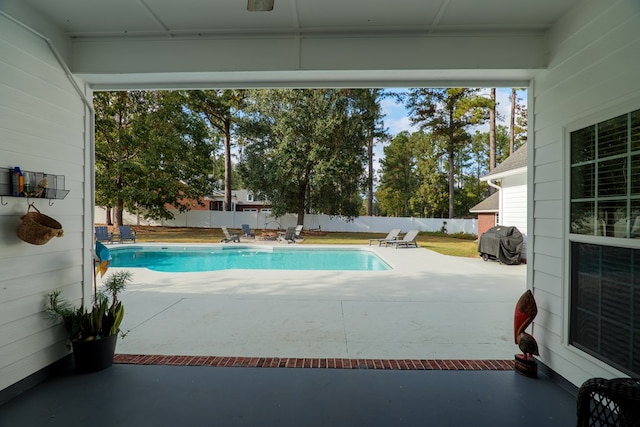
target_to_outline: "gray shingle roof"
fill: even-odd
[[[524,167],[527,167],[527,144],[525,143],[520,147],[510,156],[496,167],[492,172],[482,178],[488,178],[494,175],[500,174],[506,172]]]
[[[469,208],[469,212],[473,213],[486,212],[498,212],[499,208],[499,193],[497,190],[496,192],[470,209]]]

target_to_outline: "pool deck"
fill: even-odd
[[[393,266],[393,270],[372,272],[332,271],[231,270],[202,273],[161,273],[134,268],[134,282],[122,296],[126,309],[122,329],[129,334],[118,342],[117,352],[122,355],[216,356],[250,358],[446,359],[511,359],[518,350],[513,341],[513,310],[526,285],[526,265],[510,266],[480,260],[446,256],[421,248],[399,248],[358,245],[377,253]],[[308,248],[316,245],[286,245]]]

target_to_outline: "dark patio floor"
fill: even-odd
[[[536,379],[526,378],[512,371],[326,369],[320,368],[271,368],[116,364],[109,369],[92,374],[80,375],[69,369],[0,406],[0,427],[59,426],[331,426],[489,426],[547,427],[576,425],[574,394],[542,374]]]

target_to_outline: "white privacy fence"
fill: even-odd
[[[375,217],[361,216],[348,221],[338,217],[331,217],[327,215],[318,215],[306,214],[304,220],[304,229],[319,229],[326,231],[349,232],[371,232],[386,233],[392,229],[399,228],[404,232],[413,229],[421,231],[440,231],[445,227],[447,233],[465,233],[477,235],[477,219],[410,218],[404,217]],[[217,228],[223,226],[240,229],[242,224],[249,224],[252,229],[282,229],[297,225],[297,217],[294,213],[275,218],[267,214],[252,212],[240,212],[208,211],[200,210],[181,213],[175,209],[173,220],[154,220],[126,212],[123,217],[124,224],[139,225],[186,227]],[[95,212],[95,223],[105,223],[105,208],[96,207]]]

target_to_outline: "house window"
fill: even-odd
[[[619,238],[640,238],[640,109],[636,111],[581,129],[571,133],[571,185],[570,232],[574,234],[601,236]]]
[[[254,195],[252,193],[248,193],[247,196],[247,201],[251,202],[254,201]]]
[[[570,136],[570,242],[571,263],[570,344],[629,374],[640,375],[640,247],[634,239],[640,239],[640,109],[572,132]]]
[[[572,241],[571,248],[572,277],[571,296],[572,303],[570,337],[571,344],[604,361],[622,371],[635,376],[640,375],[640,250],[591,244]]]

